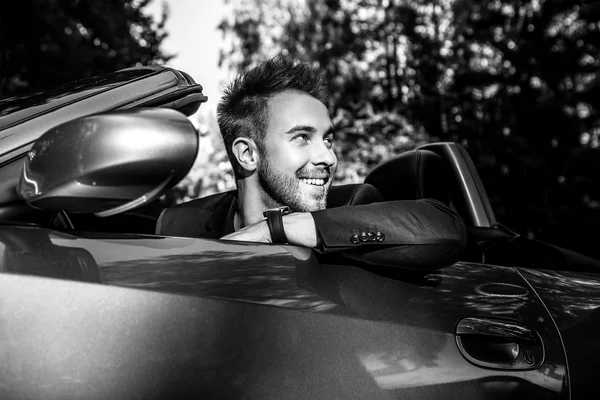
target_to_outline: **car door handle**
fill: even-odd
[[[524,370],[536,368],[544,361],[544,349],[542,341],[538,333],[533,329],[517,321],[492,318],[470,317],[462,319],[457,325],[456,332],[456,341],[460,352],[469,362],[482,367],[494,369],[513,370]]]

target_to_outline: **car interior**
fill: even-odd
[[[449,206],[461,215],[469,227],[476,228],[477,223],[464,200],[466,190],[478,190],[465,188],[464,180],[460,173],[452,173],[453,165],[439,149],[418,148],[404,152],[378,165],[367,176],[363,184],[351,184],[332,186],[328,198],[329,207],[363,204],[379,201],[402,200],[413,200],[421,198],[433,198]],[[201,208],[203,203],[211,200],[210,196],[173,207],[167,217],[163,211],[166,206],[158,199],[140,207],[114,216],[100,217],[90,213],[54,212],[34,209],[18,199],[0,207],[0,221],[6,223],[32,224],[64,231],[84,231],[89,232],[151,234],[178,236],[193,236],[193,219],[186,204],[195,203],[195,207]],[[14,172],[21,167],[24,160],[20,159],[0,169],[0,177]],[[474,246],[465,255],[463,259],[471,261],[481,261],[481,252]]]
[[[469,229],[471,249],[465,253],[464,260],[481,262],[483,258],[479,244],[486,241],[509,238],[517,235],[498,224],[476,169],[465,149],[454,143],[432,143],[399,154],[383,162],[370,171],[362,184],[333,185],[327,198],[329,207],[395,200],[413,200],[421,198],[432,198],[446,204],[461,216]],[[20,199],[14,189],[27,155],[25,150],[16,157],[0,164],[0,223],[19,224],[31,224],[63,231],[72,231],[98,233],[123,233],[182,236],[193,236],[193,223],[185,204],[171,207],[167,216],[163,211],[168,205],[160,198],[131,210],[116,215],[100,217],[92,213],[42,210],[33,208]],[[190,87],[127,106],[131,107],[172,108],[190,116],[206,99],[199,86],[188,76],[184,74],[180,78],[186,80]],[[211,201],[210,196],[186,203],[201,208],[204,201]]]

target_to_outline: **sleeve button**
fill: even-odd
[[[363,242],[367,241],[368,240],[368,236],[367,233],[363,232],[362,232],[359,237],[360,241]]]
[[[375,241],[376,239],[376,234],[373,232],[368,232],[368,241]]]
[[[360,241],[359,236],[355,234],[350,237],[350,241],[354,244],[358,244]]]
[[[376,236],[376,240],[379,242],[383,242],[385,239],[385,235],[383,233],[379,232],[377,232]]]

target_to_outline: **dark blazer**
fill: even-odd
[[[156,233],[162,235],[217,239],[234,231],[234,217],[237,206],[237,195],[236,191],[228,191],[230,192],[221,193],[179,204],[173,207],[163,210],[158,219],[156,227]]]
[[[399,266],[411,268],[436,268],[454,263],[466,245],[466,228],[461,218],[452,210],[440,201],[429,199],[385,201],[373,186],[366,184],[333,187],[328,198],[328,209],[312,212],[320,241],[316,250],[322,254],[341,253],[345,256],[380,265]],[[183,203],[163,211],[158,220],[156,233],[163,235],[208,238],[217,239],[234,231],[233,219],[237,206],[237,191],[230,191]]]
[[[466,228],[461,218],[445,204],[433,199],[420,199],[416,200],[399,200],[333,208],[312,213],[317,228],[324,243],[320,251],[324,253],[341,252],[346,256],[380,265],[397,266],[412,268],[438,268],[452,264],[457,261],[459,256],[466,246],[467,240]],[[383,235],[382,241],[377,239]]]

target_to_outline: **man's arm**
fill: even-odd
[[[453,264],[466,245],[467,235],[465,226],[462,220],[456,213],[439,201],[429,199],[394,201],[333,208],[310,213],[293,213],[283,217],[284,229],[290,243],[315,248],[322,253],[342,252],[347,256],[378,264],[416,268],[438,267]],[[248,241],[271,242],[270,234],[266,223],[262,221],[221,238],[223,239]]]
[[[314,219],[311,213],[306,212],[294,213],[283,216],[284,230],[288,239],[289,243],[301,246],[314,248],[317,244],[317,233]],[[248,226],[222,237],[221,240],[233,240],[272,243],[271,236],[265,220]]]
[[[460,253],[464,250],[467,240],[466,228],[461,218],[445,204],[433,199],[391,201],[328,209],[312,213],[316,227],[322,239],[322,244],[318,250],[324,254],[342,251],[345,255],[372,263],[413,268],[426,268],[446,266],[456,262]]]

